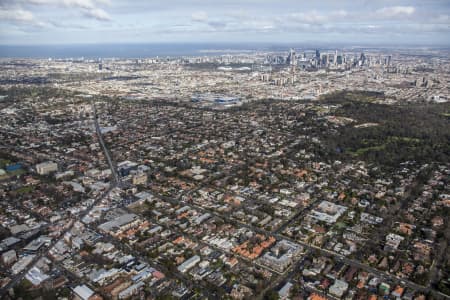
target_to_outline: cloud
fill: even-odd
[[[383,17],[389,18],[405,16],[410,16],[414,14],[416,10],[415,7],[411,6],[392,6],[390,7],[385,7],[380,9],[376,11],[376,15]]]
[[[296,22],[304,24],[321,24],[338,21],[345,20],[350,17],[353,17],[346,10],[342,10],[332,11],[326,14],[320,13],[318,11],[312,10],[312,11],[293,13],[288,16],[290,20]]]
[[[265,32],[272,31],[277,29],[276,25],[272,22],[268,20],[249,20],[244,23],[248,30],[263,32]]]
[[[46,1],[54,4],[55,5],[63,5],[67,7],[80,9],[83,15],[87,17],[95,19],[99,21],[109,21],[112,19],[108,13],[101,8],[97,7],[97,3],[102,4],[109,4],[109,0],[50,0],[30,0],[33,1]]]
[[[93,8],[95,9],[88,9],[83,11],[83,14],[88,17],[93,18],[99,21],[111,21],[111,18],[108,13],[107,14],[104,10],[97,8]]]
[[[5,21],[14,25],[30,25],[40,27],[45,27],[47,24],[44,22],[37,20],[35,16],[29,11],[18,8],[13,8],[15,9],[0,9],[0,20]]]
[[[95,8],[97,5],[97,3],[101,4],[105,4],[109,3],[109,1],[87,0],[24,0],[18,1],[24,4],[41,5],[54,5],[70,7],[76,8],[91,9]]]
[[[438,16],[434,19],[435,24],[436,23],[442,24],[446,24],[450,23],[450,16],[448,15],[440,15]]]
[[[216,30],[225,29],[223,28],[227,27],[227,22],[219,20],[215,20],[207,22],[207,24]]]
[[[212,19],[210,19],[207,13],[203,11],[198,11],[191,14],[191,20],[196,23],[206,24],[207,25],[215,31],[224,30],[227,26],[229,22],[225,19],[218,18]]]
[[[208,14],[206,12],[202,11],[200,11],[192,13],[191,17],[192,21],[199,22],[206,22],[208,19]]]
[[[221,38],[232,41],[236,39],[273,40],[279,39],[288,41],[310,37],[319,40],[345,40],[348,36],[350,41],[378,39],[382,41],[386,35],[405,35],[400,40],[418,40],[418,36],[436,40],[450,31],[450,7],[447,0],[408,1],[404,0],[340,0],[326,0],[306,3],[305,1],[286,0],[282,6],[270,0],[215,0],[213,4],[206,0],[179,0],[167,1],[133,0],[0,0],[0,29],[22,30],[26,32],[33,31],[34,27],[47,25],[35,31],[40,33],[32,36],[38,41],[47,39],[53,42],[55,34],[61,34],[61,40],[84,41],[85,36],[95,36],[99,41],[112,40],[133,40],[134,31],[140,33],[139,41],[157,38],[165,41],[181,39],[203,41]],[[164,33],[171,33],[169,38]]]
[[[309,12],[293,13],[289,15],[291,19],[300,23],[313,24],[320,24],[324,23],[328,21],[328,17],[322,14],[320,14],[316,11],[311,11]]]
[[[33,22],[35,19],[34,15],[31,12],[20,9],[15,9],[13,10],[0,10],[0,19],[5,20],[9,20],[15,22],[22,22],[26,23]]]
[[[350,15],[346,10],[339,10],[337,11],[332,11],[330,14],[330,16],[334,19],[346,18],[347,17]]]
[[[242,9],[237,9],[239,10],[234,10],[230,12],[225,13],[225,16],[227,16],[231,18],[239,20],[246,19],[250,17],[248,12],[247,11]]]
[[[14,1],[10,0],[3,0],[4,3],[12,5],[12,4],[30,7],[37,6],[45,7],[46,6],[51,6],[56,7],[76,9],[80,11],[82,15],[86,17],[95,19],[99,21],[109,21],[112,19],[106,11],[99,7],[99,5],[109,5],[111,1],[107,0],[18,0]]]
[[[200,32],[233,32],[237,33],[242,32],[266,32],[276,30],[275,22],[269,18],[262,16],[252,16],[243,11],[234,11],[232,12],[226,12],[219,16],[211,17],[201,12],[198,12],[190,16],[193,22],[191,30],[197,30]],[[207,26],[199,26],[199,24],[205,25]]]

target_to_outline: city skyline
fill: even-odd
[[[450,45],[449,35],[450,31],[450,2],[438,0],[428,1],[323,1],[313,4],[302,1],[286,1],[282,3],[271,1],[207,1],[201,0],[185,2],[180,0],[161,3],[154,1],[134,1],[132,5],[126,1],[102,0],[22,0],[18,1],[2,0],[0,4],[0,45],[96,44],[115,43],[230,43],[334,43],[358,45],[370,45],[374,44],[399,46],[405,45],[444,46]]]

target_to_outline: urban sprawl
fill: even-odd
[[[250,51],[227,53],[225,49],[194,57],[31,59],[0,59],[0,299],[219,299],[448,299],[450,295],[450,57],[447,50],[356,49],[294,49],[276,52]]]

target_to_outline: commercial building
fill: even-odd
[[[183,273],[184,273],[190,269],[190,268],[194,267],[197,263],[201,261],[200,257],[197,255],[195,255],[187,260],[179,266],[178,266],[177,270]]]
[[[137,185],[146,184],[147,182],[147,174],[142,172],[139,172],[132,177],[132,181],[133,185]]]
[[[41,283],[49,278],[49,276],[42,272],[39,268],[35,267],[34,267],[29,270],[25,277],[28,280],[34,285],[36,286],[41,284]]]
[[[15,250],[10,250],[2,254],[1,259],[2,259],[2,263],[7,266],[12,264],[13,263],[17,260],[17,256]]]
[[[103,231],[107,233],[110,233],[111,231],[120,230],[124,230],[128,228],[134,226],[132,225],[139,221],[138,215],[134,214],[124,214],[113,220],[104,223],[99,226],[98,228]]]
[[[36,255],[28,255],[30,256],[25,256],[15,263],[11,268],[12,274],[16,275],[17,274],[18,274],[22,271],[31,263],[35,256]]]
[[[341,298],[348,288],[348,283],[344,281],[340,280],[336,280],[333,285],[329,288],[329,293],[337,297]]]
[[[36,169],[37,173],[41,175],[45,175],[49,174],[58,170],[58,166],[56,163],[52,162],[48,161],[50,162],[44,162],[36,165]]]
[[[94,296],[94,291],[93,291],[88,287],[85,285],[82,285],[75,287],[73,290],[74,293],[76,298],[83,300],[88,300],[93,294]]]
[[[291,282],[287,282],[278,292],[279,298],[282,299],[289,299],[290,292],[293,285]]]
[[[347,209],[345,206],[338,205],[330,202],[328,201],[323,201],[318,205],[317,209],[313,210],[309,215],[311,218],[331,224],[335,223],[339,218]]]
[[[0,242],[0,251],[4,251],[8,249],[10,247],[20,242],[21,240],[15,237],[12,236],[5,239]]]
[[[124,299],[129,297],[137,293],[145,284],[143,281],[139,282],[130,286],[121,292],[119,293],[118,298],[120,299]]]
[[[285,240],[281,240],[260,258],[259,261],[262,264],[280,273],[284,272],[295,260],[302,252],[303,248],[299,245],[289,241]]]

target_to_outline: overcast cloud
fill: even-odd
[[[130,1],[118,0],[0,0],[0,44],[7,44],[118,43],[193,42],[250,42],[291,43],[314,42],[374,44],[379,43],[383,44],[450,45],[450,0],[426,0],[414,1],[392,0],[339,0],[306,1],[294,0],[277,1],[265,0],[175,0],[171,1],[139,0]]]

